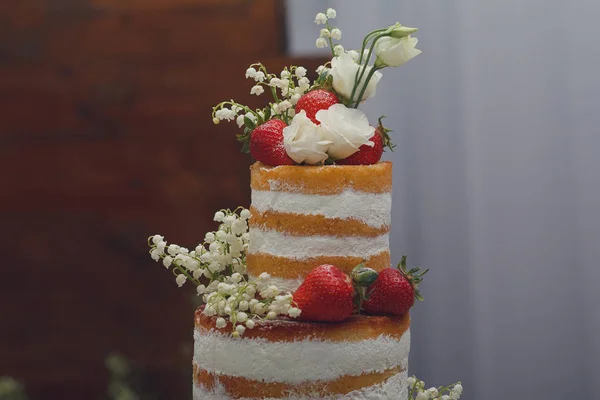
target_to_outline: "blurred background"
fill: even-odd
[[[156,232],[177,243],[193,245],[215,227],[211,217],[217,209],[249,204],[249,156],[239,153],[236,124],[211,125],[210,107],[227,98],[254,105],[244,73],[249,64],[261,60],[272,72],[294,63],[313,71],[329,54],[314,47],[318,31],[313,15],[334,6],[346,49],[357,48],[367,31],[397,22],[417,27],[423,54],[399,69],[386,70],[376,96],[362,107],[372,121],[384,114],[399,147],[385,157],[395,162],[392,246],[394,262],[407,253],[409,262],[431,268],[422,289],[426,300],[413,310],[411,370],[432,386],[463,380],[466,400],[596,398],[600,390],[600,289],[600,99],[599,4],[586,0],[423,1],[225,0],[23,0],[0,2],[0,239],[7,253],[0,266],[0,374],[20,381],[30,399],[115,399],[130,390],[143,399],[190,399],[193,293],[177,287],[170,274],[149,259],[145,239]]]

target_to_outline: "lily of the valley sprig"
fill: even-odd
[[[379,161],[385,148],[393,148],[387,129],[380,123],[376,126],[370,123],[366,115],[358,108],[362,103],[375,95],[377,86],[383,77],[382,69],[402,65],[420,53],[416,46],[418,39],[410,36],[418,29],[403,26],[399,23],[369,32],[364,38],[358,50],[346,50],[339,42],[342,38],[342,30],[331,23],[338,15],[332,8],[316,15],[314,22],[321,26],[316,46],[331,49],[332,59],[317,68],[315,78],[312,82],[307,75],[307,68],[300,66],[288,66],[278,74],[272,73],[261,63],[251,64],[245,72],[246,78],[254,80],[249,94],[260,96],[264,94],[269,96],[264,108],[254,109],[233,100],[221,102],[213,108],[212,118],[215,125],[222,121],[235,121],[242,130],[236,137],[242,144],[242,151],[251,153],[254,159],[270,166],[288,165],[358,164],[362,165],[373,164]]]
[[[208,316],[216,316],[216,328],[225,328],[228,319],[232,324],[232,335],[237,338],[244,334],[245,330],[254,328],[257,321],[274,319],[281,315],[296,317],[300,315],[300,310],[293,306],[292,295],[282,291],[272,283],[269,274],[263,273],[255,278],[248,276],[246,265],[246,254],[249,242],[248,221],[251,215],[249,210],[240,207],[235,210],[221,210],[215,213],[214,220],[220,224],[218,230],[206,234],[203,243],[199,244],[192,250],[173,244],[169,245],[161,234],[148,237],[149,253],[155,261],[162,261],[163,266],[173,272],[176,284],[180,287],[188,282],[194,285],[204,305],[203,313]]]
[[[311,81],[306,77],[307,69],[301,66],[293,66],[285,67],[278,75],[268,72],[266,67],[261,63],[254,63],[249,66],[245,73],[245,78],[254,80],[255,84],[251,87],[250,94],[259,96],[266,92],[270,93],[272,98],[264,108],[254,110],[247,106],[238,103],[233,100],[221,102],[213,108],[212,118],[214,123],[218,124],[221,120],[230,121],[235,120],[239,128],[243,128],[243,133],[237,135],[238,140],[243,143],[242,152],[249,152],[250,135],[255,128],[272,119],[280,119],[288,125],[295,114],[294,106],[298,101],[311,87]]]
[[[445,386],[425,388],[425,383],[414,376],[407,378],[408,389],[409,391],[408,400],[457,400],[461,397],[463,390],[461,382]]]

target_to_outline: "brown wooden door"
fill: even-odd
[[[192,291],[177,288],[169,272],[149,259],[145,242],[148,235],[160,232],[173,242],[194,246],[213,225],[212,216],[217,209],[249,204],[249,156],[239,152],[236,124],[214,126],[211,121],[211,106],[230,97],[256,105],[243,74],[248,64],[260,60],[275,71],[293,62],[285,56],[283,1],[269,0],[16,0],[0,2],[0,233],[4,251],[0,272],[0,375],[14,376],[25,384],[32,399],[96,399],[105,392],[107,373],[102,361],[110,351],[120,351],[145,369],[160,399],[189,398],[191,380]],[[294,60],[314,71],[320,60]]]

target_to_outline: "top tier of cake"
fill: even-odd
[[[389,235],[391,214],[392,163],[382,162],[372,165],[340,166],[287,166],[269,167],[257,162],[251,168],[251,196],[250,245],[246,260],[249,274],[256,276],[263,272],[269,273],[282,290],[294,290],[311,270],[320,264],[332,264],[348,273],[361,262],[378,271],[390,266]]]

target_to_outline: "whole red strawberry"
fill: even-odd
[[[377,129],[370,141],[374,142],[374,146],[370,146],[367,144],[360,146],[358,151],[352,154],[347,158],[336,161],[336,164],[343,165],[369,165],[377,163],[381,159],[383,152],[383,140],[381,135]]]
[[[296,104],[295,109],[296,114],[300,113],[303,109],[305,111],[308,118],[318,125],[321,123],[316,118],[316,113],[320,110],[326,110],[333,105],[339,103],[338,97],[333,93],[329,91],[321,89],[316,89],[302,95]]]
[[[381,120],[385,117],[379,117],[379,123],[375,130],[375,134],[370,139],[370,141],[374,142],[374,146],[370,146],[366,144],[359,147],[359,150],[355,153],[344,159],[336,160],[336,164],[343,165],[369,165],[377,163],[381,158],[385,147],[388,147],[392,152],[395,146],[391,141],[391,139],[389,135],[390,129],[384,127]]]
[[[252,131],[250,139],[250,152],[252,157],[264,164],[272,166],[285,165],[292,165],[296,164],[289,156],[284,148],[283,139],[283,129],[287,126],[286,123],[278,119],[272,119],[258,126]]]
[[[309,321],[321,321],[326,322],[341,321],[350,317],[354,310],[354,289],[350,277],[333,265],[321,265],[312,270],[306,277],[304,281],[293,295],[293,300],[301,312],[298,320]]]
[[[423,300],[418,290],[418,284],[422,281],[422,277],[428,270],[421,272],[419,267],[406,271],[406,257],[404,256],[401,261],[398,269],[394,268],[387,268],[380,272],[377,279],[366,291],[367,300],[363,302],[362,307],[365,312],[369,314],[382,315],[388,314],[397,315],[403,315],[413,306],[415,299]]]

